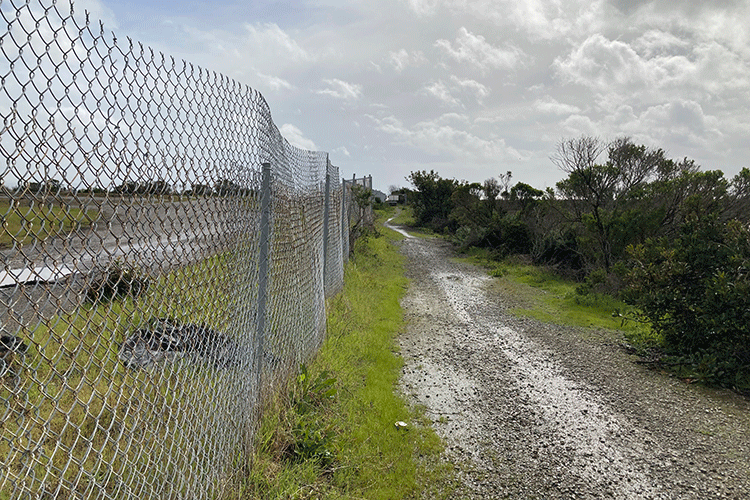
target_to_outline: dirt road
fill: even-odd
[[[704,389],[644,368],[623,350],[616,334],[564,327],[511,316],[506,312],[508,302],[483,269],[452,260],[452,250],[442,240],[409,238],[400,243],[411,283],[403,304],[409,326],[399,341],[406,364],[401,382],[402,389],[414,402],[425,406],[434,426],[447,445],[446,458],[455,465],[464,486],[455,498],[556,498],[677,499],[750,498],[750,402],[732,392]]]

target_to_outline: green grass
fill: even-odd
[[[147,291],[139,297],[82,305],[73,312],[24,326],[17,333],[30,348],[23,358],[4,359],[9,369],[0,380],[0,399],[3,403],[0,424],[0,457],[3,461],[3,474],[0,478],[0,500],[13,498],[11,483],[37,494],[56,491],[65,498],[83,494],[89,487],[115,494],[119,484],[144,480],[162,482],[177,470],[211,471],[211,467],[200,462],[210,459],[211,453],[201,453],[200,447],[219,440],[211,438],[214,427],[206,427],[199,438],[180,434],[180,420],[205,413],[204,405],[223,375],[219,371],[180,363],[168,364],[159,370],[128,370],[118,359],[119,346],[127,335],[153,317],[168,317],[207,325],[225,332],[229,319],[228,300],[232,295],[231,261],[222,255],[154,278]],[[153,459],[160,459],[159,467],[154,467]]]
[[[485,266],[496,280],[494,285],[514,301],[509,311],[513,314],[529,317],[545,322],[586,328],[622,331],[631,342],[644,346],[658,341],[645,324],[622,318],[634,315],[631,307],[611,296],[599,293],[578,294],[576,290],[580,284],[572,280],[566,279],[547,268],[532,265],[511,257],[500,262],[492,261],[489,257],[489,253],[481,249],[473,249],[463,258],[473,263]]]
[[[412,227],[416,225],[412,209],[410,206],[401,205],[396,207],[389,207],[389,211],[390,210],[394,212],[388,217],[395,216],[390,222],[390,224],[400,226]]]
[[[96,220],[98,212],[94,210],[85,211],[79,208],[70,207],[56,204],[25,203],[21,205],[14,204],[12,208],[8,201],[0,201],[0,222],[2,226],[0,233],[0,248],[6,248],[17,244],[21,245],[55,236],[61,236],[69,233],[81,227],[86,227]]]
[[[388,223],[395,226],[403,226],[408,233],[414,236],[422,238],[429,238],[438,236],[435,232],[430,229],[416,226],[416,222],[413,215],[412,207],[407,205],[400,205],[396,207],[389,207],[388,210],[394,211],[387,217],[396,216]]]
[[[311,381],[325,373],[324,379],[334,380],[335,395],[311,405],[298,395],[303,391],[298,380],[274,403],[264,417],[257,436],[256,453],[247,477],[234,498],[249,499],[312,498],[353,499],[449,498],[453,482],[449,468],[440,462],[441,444],[422,413],[409,407],[395,391],[403,361],[397,354],[396,336],[403,327],[403,314],[399,304],[407,285],[403,272],[403,259],[389,240],[398,236],[387,230],[389,237],[368,237],[358,242],[356,252],[346,269],[344,291],[329,302],[327,340],[309,368]],[[329,459],[295,461],[289,458],[289,448],[297,449],[306,444],[319,447],[332,455]],[[407,430],[399,430],[394,424],[399,421],[408,422]]]

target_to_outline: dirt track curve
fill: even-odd
[[[399,244],[407,260],[407,274],[412,282],[402,304],[409,324],[400,339],[401,351],[406,363],[401,381],[402,391],[414,402],[425,406],[436,430],[447,444],[446,459],[454,464],[464,485],[455,498],[584,499],[677,499],[750,498],[750,402],[733,392],[707,389],[685,383],[637,365],[612,333],[563,327],[508,315],[509,297],[504,297],[483,269],[454,261],[450,245],[438,239],[407,238]]]

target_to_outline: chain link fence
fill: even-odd
[[[238,464],[247,458],[262,399],[314,353],[325,336],[325,300],[343,287],[343,265],[349,253],[352,200],[327,154],[296,149],[281,136],[261,94],[223,76],[168,57],[131,40],[120,40],[60,1],[0,2],[0,82],[0,149],[3,160],[0,199],[0,323],[0,498],[221,498]]]

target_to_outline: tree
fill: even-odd
[[[206,184],[198,183],[193,183],[191,186],[191,194],[197,196],[209,196],[214,192],[210,185]]]
[[[352,199],[357,208],[357,216],[355,224],[349,229],[349,244],[350,252],[354,252],[354,244],[359,237],[374,229],[372,217],[372,207],[373,201],[372,190],[361,185],[352,183],[350,187]]]
[[[508,171],[504,174],[501,174],[499,183],[500,187],[500,196],[506,200],[509,196],[509,192],[512,175],[512,171]]]
[[[655,174],[662,163],[666,161],[663,150],[634,144],[629,138],[619,138],[608,144],[596,138],[584,137],[560,141],[556,154],[551,159],[569,177],[557,183],[557,188],[565,202],[572,208],[573,219],[590,238],[597,250],[597,261],[608,273],[613,263],[613,253],[625,247],[614,249],[623,233],[622,228],[627,225],[626,213],[637,193]],[[609,159],[604,163],[596,163],[606,149]]]
[[[493,202],[497,199],[503,189],[497,179],[493,178],[488,178],[490,179],[485,180],[482,186],[482,192],[485,199]]]
[[[213,194],[220,196],[236,196],[245,195],[249,193],[249,189],[243,189],[240,185],[233,181],[223,178],[215,182],[213,189]]]
[[[463,229],[458,238],[463,246],[469,246],[476,243],[481,228],[488,226],[489,220],[485,207],[482,202],[481,196],[482,192],[482,185],[475,183],[471,183],[461,182],[453,191],[451,198],[453,208],[449,214],[449,218],[452,224],[459,230]]]
[[[543,197],[545,193],[538,189],[534,188],[526,183],[519,182],[510,190],[509,199],[512,201],[516,201],[520,203],[522,212],[527,212],[530,206],[537,200]]]
[[[498,214],[503,211],[498,205],[498,199],[503,189],[497,179],[493,178],[486,179],[482,186],[482,193],[487,213],[491,219],[497,212]]]
[[[730,184],[731,207],[730,208],[733,217],[746,222],[750,219],[750,169],[744,167],[732,180]]]
[[[451,179],[443,179],[435,172],[418,171],[412,173],[406,178],[417,190],[411,198],[414,214],[417,224],[428,227],[441,232],[449,226],[449,216],[454,207],[452,199],[453,192],[459,185],[458,181]]]

